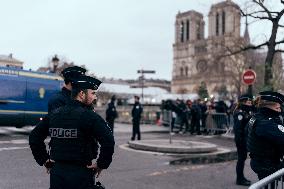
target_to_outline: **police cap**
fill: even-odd
[[[81,67],[75,66],[71,66],[73,67],[68,67],[64,69],[61,73],[65,80],[67,79],[68,80],[72,80],[77,77],[81,75],[84,75],[86,71],[86,69]]]
[[[97,90],[102,82],[99,80],[93,77],[88,76],[84,75],[82,75],[73,80],[72,84],[74,88],[84,89],[88,89]]]
[[[248,100],[252,101],[253,97],[253,96],[248,94],[244,94],[240,96],[238,100],[241,101],[248,101]]]
[[[259,94],[261,98],[261,99],[269,101],[276,102],[280,104],[284,103],[284,96],[281,94],[277,92],[269,91],[262,91],[264,92],[260,92]]]

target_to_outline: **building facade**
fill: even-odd
[[[243,90],[244,86],[243,85],[237,86],[237,84],[241,78],[241,74],[245,68],[245,53],[240,53],[233,56],[224,56],[229,52],[233,52],[237,46],[246,44],[249,40],[249,36],[242,37],[240,34],[240,23],[241,15],[239,6],[230,0],[227,0],[220,3],[214,4],[211,7],[208,16],[208,37],[205,39],[205,25],[204,18],[202,14],[193,10],[177,14],[175,24],[175,41],[173,45],[173,64],[171,90],[174,93],[196,93],[201,83],[205,81],[209,94],[219,93],[217,92],[225,86],[227,91],[231,93],[237,93]]]
[[[23,69],[23,62],[18,60],[14,58],[12,54],[7,55],[9,56],[5,55],[0,55],[0,67],[9,67]]]

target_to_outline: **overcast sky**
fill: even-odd
[[[39,66],[46,66],[49,59],[55,54],[64,57],[78,65],[84,64],[90,72],[95,74],[100,77],[108,77],[134,79],[138,78],[137,70],[142,68],[156,71],[156,75],[148,75],[147,77],[166,79],[171,79],[171,74],[173,59],[172,45],[174,41],[174,27],[175,17],[177,13],[194,9],[204,14],[206,22],[209,10],[212,3],[220,2],[220,0],[138,0],[65,0],[11,0],[7,1],[1,1],[1,8],[0,17],[1,23],[0,42],[0,54],[8,54],[13,53],[14,57],[24,62],[24,68],[36,70]],[[266,27],[258,28],[254,27],[250,29],[253,41],[264,37],[256,33],[261,33]],[[205,29],[207,34],[207,24]]]

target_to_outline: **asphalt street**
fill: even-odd
[[[162,154],[158,154],[138,151],[127,148],[127,143],[130,138],[131,125],[121,124],[116,124],[115,129],[115,134],[116,144],[113,162],[109,169],[103,171],[99,179],[106,187],[106,189],[177,189],[209,189],[213,188],[222,189],[235,189],[248,188],[235,185],[235,169],[236,161],[232,161],[214,164],[196,165],[181,165],[175,166],[167,164],[169,161],[178,157]],[[28,127],[20,129],[9,127],[0,127],[0,189],[45,189],[49,188],[49,177],[44,168],[37,165],[31,154],[28,144],[28,134],[32,128]],[[165,131],[166,129],[155,126],[142,126],[142,139],[163,139],[168,138],[168,133],[158,131]],[[249,160],[246,160],[245,175],[255,183],[258,177],[250,170],[249,164]],[[219,139],[213,140],[220,145],[233,146],[229,140]],[[177,135],[173,138],[181,138],[185,140],[190,139],[185,135]],[[200,140],[208,139],[213,141],[211,137],[199,136]]]

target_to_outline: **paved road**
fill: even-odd
[[[114,158],[113,162],[110,168],[102,173],[100,180],[105,184],[107,189],[177,189],[207,189],[211,188],[224,189],[235,189],[248,188],[235,185],[235,167],[236,161],[206,165],[193,165],[173,166],[168,164],[168,161],[175,158],[175,157],[158,154],[139,152],[125,148],[125,145],[130,137],[131,126],[127,125],[117,124],[115,130],[116,146]],[[49,185],[49,179],[44,169],[36,164],[32,157],[30,149],[28,147],[28,134],[31,128],[18,129],[5,127],[0,129],[0,189],[47,189]],[[145,126],[141,129],[146,132],[142,134],[142,139],[146,139],[167,138],[167,133],[157,133],[164,128]],[[254,181],[258,179],[250,169],[247,161],[245,171],[248,178]],[[217,143],[225,144],[230,147],[231,143],[227,140],[223,142],[216,138]],[[179,138],[188,139],[188,136],[180,136],[178,135],[174,138]],[[151,134],[151,129],[157,131]],[[202,140],[207,137],[198,137]]]

